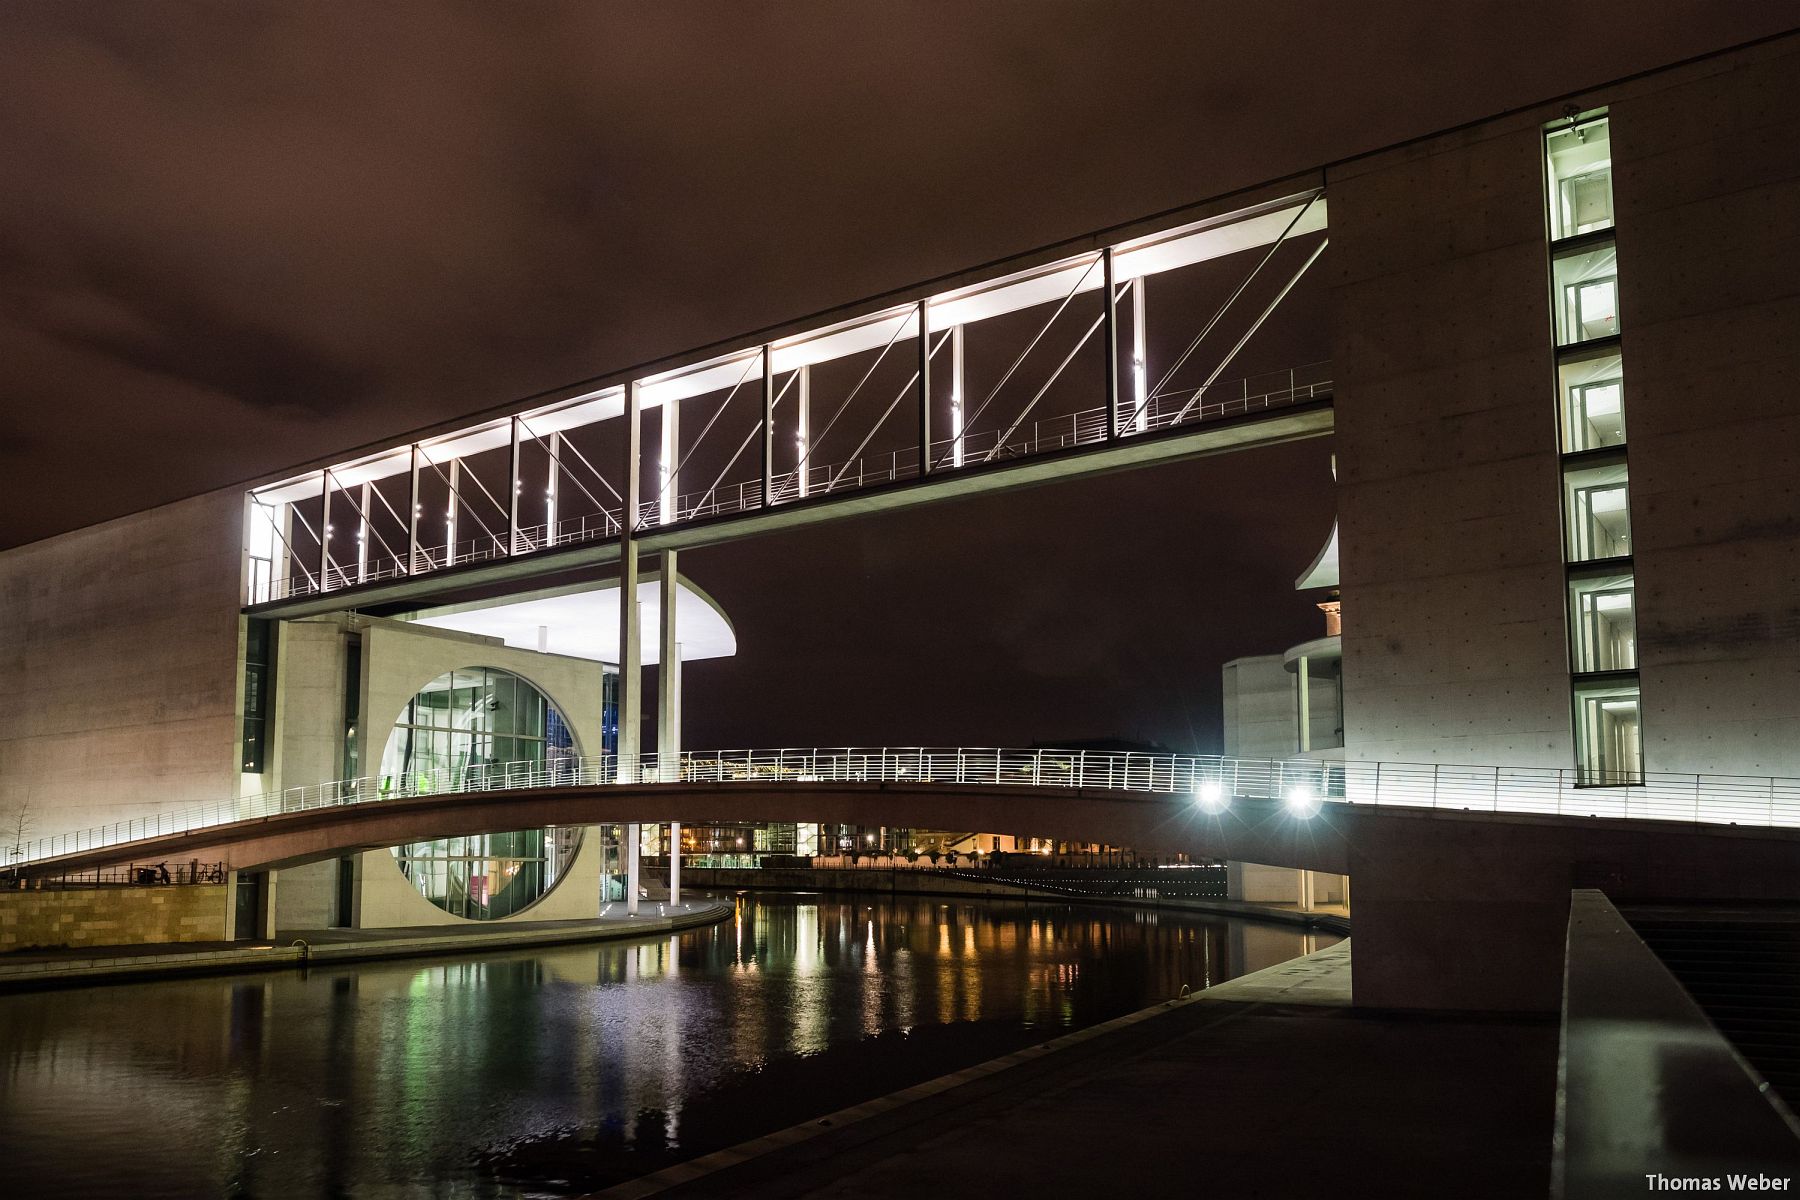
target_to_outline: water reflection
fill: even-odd
[[[177,981],[0,998],[0,1153],[14,1195],[54,1188],[64,1194],[292,1196],[367,1193],[486,1196],[590,1189],[1041,1040],[1053,1030],[1096,1022],[1335,941],[1289,929],[1123,909],[887,897],[767,896],[741,901],[731,922],[677,937],[451,960],[383,962],[314,972]]]

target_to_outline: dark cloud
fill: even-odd
[[[0,546],[17,543],[238,480],[543,389],[1762,34],[1788,22],[1781,7],[1668,0],[1648,22],[1635,2],[1407,4],[902,0],[741,3],[158,3],[13,0],[0,14]],[[1003,670],[1056,631],[1061,592],[1027,597],[976,640]],[[1278,583],[1327,514],[1318,488],[1294,533],[1244,550],[1252,575]],[[1120,643],[1094,639],[1062,661],[1029,668],[1056,682],[1121,661]],[[1122,558],[1154,561],[1160,530],[1106,527]],[[1203,463],[1165,478],[1200,496],[1224,477]]]

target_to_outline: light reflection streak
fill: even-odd
[[[747,898],[726,925],[646,942],[507,953],[447,964],[371,963],[303,976],[196,979],[0,998],[0,1154],[11,1191],[36,1195],[54,1181],[64,1194],[306,1194],[422,1187],[432,1194],[470,1194],[470,1148],[510,1153],[570,1130],[618,1155],[639,1141],[693,1151],[690,1139],[755,1114],[783,1124],[806,1119],[808,1069],[884,1084],[885,1077],[863,1068],[867,1035],[912,1031],[894,1051],[928,1073],[965,1064],[937,1060],[950,1026],[970,1022],[1022,1032],[1029,1023],[1083,1024],[1167,998],[1182,983],[1214,982],[1330,942],[1331,938],[1170,913],[1142,921],[1131,911],[844,897]]]

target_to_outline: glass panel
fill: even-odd
[[[1620,685],[1577,687],[1575,692],[1578,780],[1584,786],[1604,786],[1637,783],[1642,781],[1642,747],[1639,692],[1637,682]]]
[[[1617,334],[1620,330],[1617,296],[1617,249],[1610,244],[1566,253],[1555,258],[1552,265],[1555,295],[1557,345],[1571,345]]]
[[[1630,575],[1610,575],[1570,580],[1570,632],[1572,669],[1577,672],[1599,672],[1636,669],[1636,647],[1634,578]]]
[[[504,671],[473,668],[440,676],[409,702],[389,735],[382,759],[383,791],[409,787],[424,792],[461,785],[465,771],[515,762],[542,763],[548,754],[571,755],[575,745],[566,721],[528,681]],[[486,920],[520,911],[541,896],[562,873],[579,842],[579,831],[547,839],[542,829],[415,843],[392,848],[404,873],[428,900],[456,916]],[[555,733],[555,746],[546,743],[546,726]]]
[[[1614,221],[1610,153],[1610,122],[1603,116],[1546,132],[1551,238],[1556,240],[1611,227]]]
[[[1562,398],[1562,447],[1565,454],[1624,444],[1626,438],[1623,405],[1623,369],[1621,356],[1616,352],[1564,362],[1559,365],[1559,387]]]
[[[1566,552],[1568,561],[1577,562],[1625,556],[1631,553],[1627,471],[1623,462],[1565,471]]]

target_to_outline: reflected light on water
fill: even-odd
[[[563,946],[455,961],[373,963],[297,973],[195,979],[0,997],[0,1151],[10,1194],[301,1195],[403,1191],[470,1196],[581,1193],[1031,1044],[1057,1030],[1103,1020],[1333,941],[1327,936],[1190,915],[1005,902],[769,895],[742,899],[722,925],[637,943]]]

